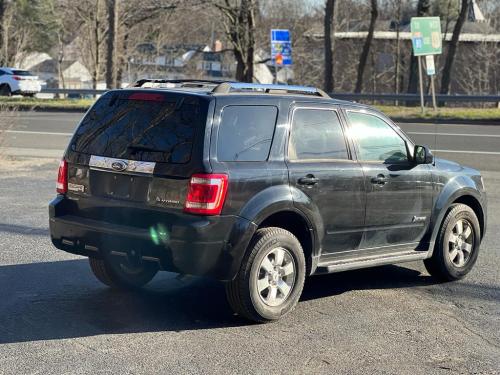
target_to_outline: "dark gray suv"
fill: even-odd
[[[480,172],[449,161],[435,159],[427,147],[414,144],[390,119],[371,107],[332,99],[320,90],[308,87],[197,81],[142,80],[130,89],[111,91],[102,96],[83,118],[70,142],[59,169],[57,196],[50,204],[50,231],[53,243],[59,249],[89,257],[91,269],[99,280],[108,286],[138,288],[150,281],[159,270],[213,277],[225,282],[229,305],[241,316],[260,322],[276,320],[291,311],[299,300],[306,276],[423,259],[428,272],[439,279],[454,280],[465,276],[475,264],[486,225],[486,194]]]

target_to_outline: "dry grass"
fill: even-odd
[[[6,145],[7,135],[7,131],[13,128],[17,120],[18,112],[16,108],[12,108],[4,105],[0,103],[0,160],[6,159],[3,152]]]
[[[426,108],[425,113],[421,113],[420,107],[382,106],[375,106],[380,110],[389,116],[397,118],[420,119],[436,119],[451,120],[455,119],[462,120],[486,120],[493,121],[498,120],[500,126],[500,108],[446,108],[448,107],[438,108],[436,112],[431,108]]]
[[[10,98],[0,97],[0,105],[9,108],[14,108],[20,110],[73,110],[86,111],[95,101],[95,99],[47,99],[14,97]]]

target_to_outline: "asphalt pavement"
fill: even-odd
[[[80,374],[97,373],[130,374],[147,373],[170,374],[318,374],[344,373],[349,374],[383,373],[388,374],[500,374],[500,218],[496,214],[500,209],[500,126],[409,124],[400,125],[416,142],[428,144],[441,155],[480,168],[485,179],[489,200],[488,228],[476,266],[464,280],[451,283],[438,283],[428,275],[420,262],[313,277],[307,280],[303,296],[295,311],[280,322],[265,325],[251,324],[232,314],[225,300],[223,285],[212,280],[194,277],[180,278],[170,273],[160,273],[144,291],[133,293],[112,291],[95,280],[85,258],[70,255],[52,248],[48,235],[47,203],[54,197],[57,164],[70,135],[82,114],[24,112],[16,114],[14,122],[7,116],[0,118],[0,126],[9,131],[0,145],[4,158],[0,161],[0,374]]]

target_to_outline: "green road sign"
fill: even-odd
[[[442,44],[441,23],[439,17],[413,17],[411,20],[411,28],[413,51],[414,55],[417,56],[441,54],[442,52]]]

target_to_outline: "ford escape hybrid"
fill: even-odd
[[[422,259],[431,275],[444,280],[458,280],[470,271],[476,261],[486,225],[486,192],[480,172],[452,162],[434,158],[427,147],[414,144],[389,118],[367,106],[332,99],[320,90],[306,87],[201,81],[142,80],[129,89],[111,91],[102,96],[83,118],[71,140],[59,168],[56,197],[50,204],[50,231],[53,244],[59,249],[89,257],[91,270],[100,281],[112,287],[138,288],[150,281],[159,270],[212,277],[225,282],[229,305],[241,316],[260,322],[276,320],[292,310],[300,297],[306,276]]]

